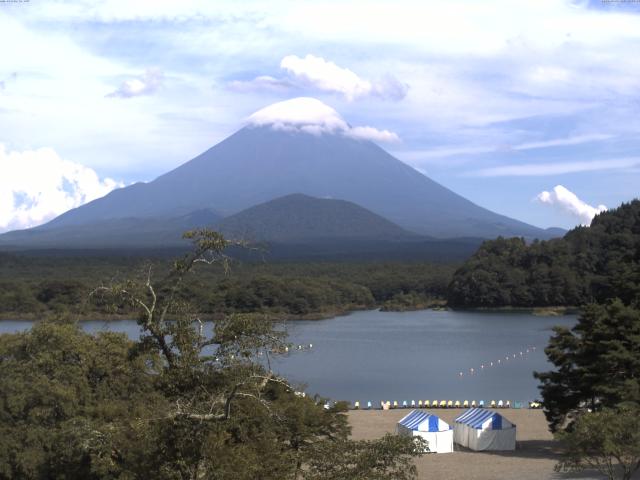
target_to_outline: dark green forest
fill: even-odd
[[[275,263],[249,263],[235,262],[228,273],[204,268],[181,285],[179,295],[190,301],[198,311],[206,315],[238,313],[266,313],[280,318],[301,317],[310,318],[336,314],[356,309],[380,307],[385,309],[400,310],[425,307],[444,303],[448,284],[457,265],[452,264],[348,262],[306,263],[299,262]],[[127,278],[145,279],[150,270],[160,276],[172,267],[171,262],[164,258],[59,255],[49,256],[0,254],[0,316],[6,318],[41,318],[45,316],[78,315],[83,318],[96,317],[104,318],[109,314],[131,315],[131,311],[124,305],[120,308],[107,310],[104,305],[90,299],[90,292],[97,287]]]
[[[529,245],[521,238],[501,238],[485,242],[473,256],[455,273],[447,294],[448,304],[454,307],[495,307],[512,306],[519,307],[580,306],[616,297],[627,304],[640,300],[640,200],[635,200],[616,209],[599,214],[594,218],[590,227],[576,227],[562,238],[545,241],[535,241]]]
[[[636,200],[594,217],[591,227],[577,227],[558,239],[528,243],[522,238],[501,238],[484,242],[475,254],[462,265],[451,263],[353,262],[237,262],[231,265],[232,275],[206,269],[183,284],[179,293],[206,315],[257,312],[280,318],[317,318],[365,308],[396,310],[423,308],[446,304],[454,308],[540,307],[579,306],[616,297],[628,304],[640,297],[640,201]],[[143,278],[150,270],[161,275],[172,267],[166,256],[155,257],[103,255],[45,255],[5,253],[0,255],[0,318],[39,318],[43,316],[76,315],[105,318],[109,314],[131,315],[125,307],[108,311],[103,306],[90,300],[90,292],[96,287],[124,278]]]

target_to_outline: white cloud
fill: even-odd
[[[272,104],[248,116],[247,123],[254,126],[269,126],[275,130],[299,131],[315,135],[320,135],[325,133],[334,134],[340,134],[354,138],[382,142],[396,142],[400,140],[396,133],[385,130],[381,130],[368,126],[359,126],[353,127],[348,124],[336,110],[317,99],[309,97],[299,97]]]
[[[406,96],[408,87],[390,75],[378,83],[363,79],[349,69],[340,67],[334,63],[323,58],[309,54],[302,58],[292,55],[284,57],[279,65],[293,77],[307,85],[322,91],[342,94],[349,101],[368,96],[376,96],[389,99],[400,100]]]
[[[153,93],[160,87],[163,79],[163,73],[158,69],[147,69],[144,74],[139,77],[127,80],[126,80],[114,91],[108,94],[107,97],[129,98]]]
[[[556,185],[551,192],[547,191],[541,192],[536,198],[539,202],[557,207],[562,211],[578,218],[582,225],[589,225],[595,215],[607,210],[606,205],[599,205],[595,207],[588,204],[582,200],[575,194],[562,185]]]
[[[228,83],[227,87],[232,90],[240,92],[246,92],[260,90],[280,91],[284,91],[295,87],[292,83],[285,79],[278,79],[274,77],[266,75],[259,76],[251,80],[235,80]]]
[[[334,63],[323,58],[308,54],[303,58],[293,55],[288,55],[281,60],[280,67],[288,73],[289,78],[279,78],[263,75],[247,81],[237,80],[228,83],[229,88],[236,91],[275,90],[285,90],[295,88],[309,88],[323,92],[340,94],[349,101],[372,96],[388,100],[401,100],[407,95],[408,86],[389,74],[377,81],[363,79],[349,69],[340,67]]]
[[[6,9],[0,7],[0,45],[14,45],[0,54],[0,79],[5,79],[5,90],[0,92],[0,141],[19,151],[43,145],[53,146],[63,158],[77,158],[91,168],[97,168],[109,175],[131,180],[145,180],[176,166],[190,155],[194,156],[208,146],[217,132],[209,125],[180,128],[160,117],[163,112],[192,112],[211,105],[210,100],[192,93],[212,90],[210,78],[202,81],[202,88],[185,88],[168,99],[164,96],[158,101],[151,95],[142,102],[117,101],[104,95],[118,87],[122,80],[133,79],[144,73],[143,69],[131,68],[131,62],[145,65],[146,57],[120,63],[118,59],[92,48],[88,40],[76,42],[68,29],[51,28],[53,24],[39,25],[29,21],[21,22],[5,13]],[[242,113],[238,110],[233,117],[235,121]],[[135,30],[135,35],[144,36],[144,32]],[[19,5],[14,11],[20,13],[23,9]],[[209,113],[205,120],[216,119]],[[210,136],[202,140],[203,131]],[[217,112],[228,111],[218,107]]]
[[[501,51],[510,45],[527,45],[541,49],[555,47],[569,41],[595,46],[607,45],[618,39],[640,36],[638,25],[640,21],[631,13],[588,9],[588,3],[565,0],[550,0],[515,3],[509,0],[489,0],[481,3],[476,0],[461,0],[454,2],[416,2],[412,0],[400,0],[392,2],[373,2],[365,0],[354,0],[347,2],[319,1],[310,3],[275,0],[267,4],[256,0],[232,1],[182,0],[157,0],[153,2],[141,0],[107,0],[99,2],[88,0],[49,0],[36,10],[24,9],[22,15],[44,20],[117,22],[158,20],[180,22],[198,19],[225,21],[240,21],[250,17],[270,34],[275,30],[289,32],[297,39],[301,38],[323,42],[329,38],[341,43],[367,42],[379,45],[383,42],[441,54],[474,54],[485,55]]]
[[[640,165],[640,158],[624,158],[618,159],[570,162],[554,163],[543,163],[513,165],[485,168],[472,173],[470,175],[486,177],[513,176],[543,176],[582,172],[624,169],[631,168]]]
[[[12,73],[1,80],[0,81],[0,91],[5,90],[10,82],[16,80],[17,78],[17,72],[12,72]]]
[[[347,99],[352,100],[357,97],[369,95],[373,87],[370,81],[361,79],[355,73],[348,69],[339,67],[334,63],[310,54],[303,58],[292,55],[286,56],[281,60],[280,67],[296,78],[300,79],[306,82],[310,85],[320,90],[344,94]]]
[[[10,152],[6,151],[4,145],[0,144],[0,219],[0,232],[37,226],[71,209],[98,198],[123,185],[109,178],[100,179],[95,171],[82,165],[60,158],[53,149],[47,148],[18,152],[14,151]]]
[[[438,146],[431,148],[419,150],[408,150],[395,152],[397,157],[413,165],[429,164],[434,165],[448,165],[452,166],[475,161],[473,157],[490,153],[502,153],[578,145],[588,143],[609,140],[616,136],[608,134],[583,134],[562,138],[525,142],[512,145],[507,143],[463,146]],[[482,170],[482,176],[504,176],[508,174],[515,175],[519,172],[525,173],[531,171],[531,165],[526,164],[514,167],[522,167],[508,170],[496,170],[497,167]],[[565,168],[578,168],[575,162],[569,165],[561,164]],[[544,165],[539,165],[535,171],[542,175]],[[590,163],[587,167],[594,168]]]
[[[561,82],[566,82],[570,80],[572,76],[572,72],[566,68],[555,66],[548,66],[538,65],[527,70],[524,75],[529,78],[528,80],[535,83],[550,84]]]
[[[526,150],[544,148],[562,146],[570,146],[599,141],[608,140],[614,137],[614,135],[606,134],[586,134],[582,135],[577,135],[565,138],[528,142],[509,147],[513,150]]]
[[[249,124],[261,126],[266,125],[270,125],[277,129],[296,128],[307,126],[315,126],[326,132],[332,132],[338,130],[342,131],[348,129],[348,125],[336,110],[330,107],[319,100],[309,97],[299,97],[292,99],[275,103],[264,108],[252,114],[248,119]]]
[[[422,163],[438,163],[430,160],[439,159],[445,158],[444,162],[449,162],[448,157],[456,157],[474,155],[498,151],[499,147],[492,145],[488,146],[472,146],[466,147],[450,146],[440,146],[432,148],[428,148],[423,150],[414,150],[397,152],[397,156],[407,161]]]
[[[40,10],[27,13],[37,19],[50,20],[84,21],[88,20],[107,23],[133,21],[165,21],[184,22],[195,19],[216,19],[221,20],[244,14],[248,15],[259,11],[260,4],[254,5],[248,0],[246,7],[236,2],[197,0],[182,0],[178,2],[171,0],[156,0],[152,2],[145,0],[106,0],[98,2],[90,0],[53,0],[42,7]]]
[[[411,0],[392,2],[372,2],[364,0],[356,0],[349,2],[330,2],[294,3],[283,14],[281,23],[291,31],[318,39],[330,38],[334,41],[353,42],[363,39],[370,41],[384,39],[389,42],[441,54],[464,54],[489,55],[504,51],[505,48],[522,46],[543,50],[555,48],[569,42],[597,47],[610,44],[622,38],[640,37],[640,19],[636,15],[591,9],[567,0],[546,0],[538,2],[513,2],[509,0],[494,0],[483,2],[464,0],[453,2],[416,2]]]
[[[518,142],[545,141],[548,132],[577,128],[581,131],[608,132],[631,139],[614,150],[621,157],[634,155],[638,127],[637,92],[640,64],[634,57],[640,45],[640,15],[607,10],[607,4],[589,8],[586,3],[575,6],[568,0],[547,0],[517,4],[508,0],[437,2],[373,2],[367,1],[295,3],[277,0],[270,2],[145,1],[107,0],[103,2],[50,0],[36,8],[14,8],[0,12],[0,42],[15,46],[3,52],[0,79],[17,70],[21,79],[0,92],[3,139],[20,151],[35,145],[53,145],[64,158],[81,158],[90,166],[117,177],[148,179],[198,153],[233,131],[238,119],[282,92],[289,96],[317,94],[311,89],[296,93],[303,82],[277,68],[284,55],[311,53],[342,70],[347,68],[362,82],[376,83],[387,72],[412,85],[404,102],[381,104],[375,97],[359,104],[344,104],[340,111],[361,125],[379,125],[401,133],[405,144],[415,152],[414,166],[429,164],[454,175],[470,168],[473,153],[517,146]],[[162,68],[168,78],[162,96],[148,96],[132,103],[103,98],[124,80],[137,78],[150,60]],[[567,149],[557,170],[602,169],[601,164],[576,162],[584,150]],[[487,175],[550,175],[548,166],[514,165],[515,169],[482,172]],[[232,72],[254,72],[266,64],[274,69],[256,71],[270,75],[229,84],[230,89],[210,87],[224,84]],[[518,160],[501,158],[472,168],[495,167]],[[430,154],[427,145],[438,141],[443,150]],[[229,91],[255,91],[260,95],[237,95]],[[117,38],[107,34],[111,28],[119,32]],[[526,119],[516,124],[505,123],[517,119]],[[176,121],[177,115],[193,119]],[[456,163],[468,160],[463,169]],[[448,147],[463,150],[445,152]]]
[[[367,126],[359,126],[348,129],[347,136],[375,141],[384,142],[399,142],[400,140],[397,134],[388,130],[379,130],[375,128]]]

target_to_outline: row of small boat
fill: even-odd
[[[276,349],[272,350],[272,353],[277,353],[282,354],[291,352],[296,351],[302,351],[311,350],[313,347],[313,343],[308,343],[310,344],[299,345],[285,346],[280,349]]]
[[[478,402],[465,400],[464,401],[442,400],[425,401],[419,400],[417,401],[413,400],[409,402],[403,400],[401,404],[397,401],[380,401],[380,409],[384,410],[406,408],[498,408],[525,408],[523,402],[513,402],[513,405],[510,400],[492,400],[486,404],[483,399]],[[373,407],[371,400],[361,406],[360,401],[355,401],[353,405],[353,409],[372,409]],[[543,406],[538,402],[528,402],[528,408],[540,408]]]

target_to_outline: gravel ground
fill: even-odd
[[[558,459],[558,446],[548,429],[542,410],[517,409],[499,410],[503,416],[517,425],[517,447],[515,451],[507,452],[474,452],[455,445],[456,452],[445,454],[426,454],[416,460],[420,479],[438,480],[443,479],[494,480],[504,479],[533,480],[556,479],[599,479],[604,478],[594,473],[580,475],[554,473],[554,467]],[[387,432],[395,432],[396,422],[411,410],[386,410],[349,411],[349,421],[352,427],[352,438],[357,439],[372,439],[379,438]],[[452,425],[455,417],[465,410],[455,409],[428,410]]]

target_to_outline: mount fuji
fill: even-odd
[[[270,105],[247,118],[246,126],[195,158],[148,183],[138,183],[112,191],[106,196],[64,213],[48,223],[32,229],[12,232],[0,236],[0,245],[19,245],[24,248],[35,247],[60,248],[72,244],[89,248],[96,246],[96,232],[102,229],[112,233],[102,240],[112,247],[131,244],[131,232],[144,230],[146,225],[152,225],[153,234],[137,237],[141,247],[151,238],[179,241],[178,231],[195,212],[207,211],[208,224],[214,226],[222,217],[236,216],[244,210],[275,199],[295,194],[287,203],[287,209],[295,209],[290,200],[308,201],[308,197],[346,201],[362,208],[349,211],[382,217],[381,221],[392,223],[401,231],[434,238],[520,236],[532,239],[554,236],[550,232],[482,208],[427,177],[394,157],[372,141],[393,139],[396,134],[367,127],[352,127],[334,109],[315,99],[302,97]],[[368,222],[354,220],[347,222],[343,216],[339,223],[343,229],[358,228]],[[331,231],[331,216],[324,215],[323,220]],[[286,242],[287,232],[282,230],[277,238]],[[254,212],[241,218],[257,219]],[[253,230],[249,223],[244,230]]]

